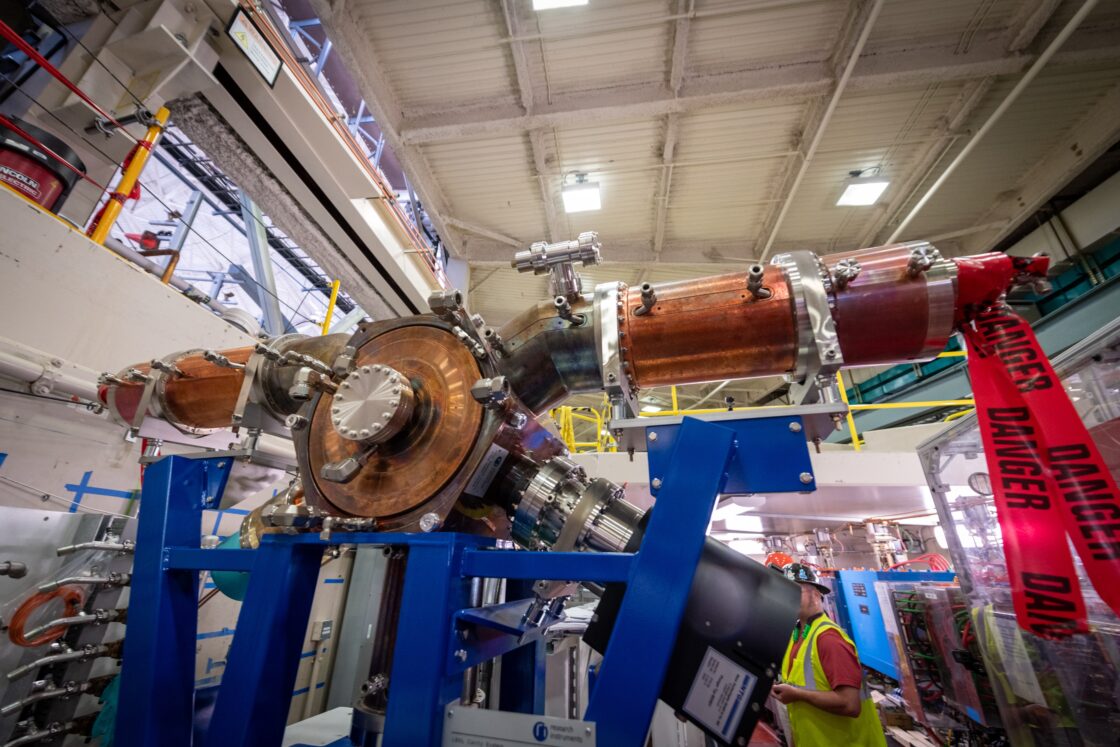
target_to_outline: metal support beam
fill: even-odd
[[[335,323],[332,328],[334,332],[344,333],[349,331],[360,322],[369,316],[361,307],[356,307]]]
[[[254,273],[256,296],[264,317],[263,326],[270,335],[279,335],[285,332],[284,318],[280,308],[273,271],[271,254],[261,212],[249,196],[242,192],[240,196],[242,207],[242,215],[246,231]]]
[[[836,78],[827,61],[789,60],[771,67],[706,75],[683,73],[678,96],[668,91],[664,81],[617,86],[600,91],[552,94],[548,102],[536,102],[534,114],[525,114],[521,103],[505,99],[473,100],[468,104],[409,109],[406,117],[397,117],[398,132],[404,144],[415,145],[475,137],[491,137],[556,127],[581,126],[664,117],[671,113],[688,113],[722,106],[803,102],[830,94]],[[956,44],[940,47],[920,47],[864,57],[848,85],[850,91],[896,90],[904,87],[1022,73],[1036,57],[1029,53],[1008,53],[1004,41],[998,39],[971,45],[967,55],[960,54]],[[1114,29],[1084,28],[1073,43],[1054,59],[1055,65],[1115,64],[1120,58],[1120,47],[1114,43]]]
[[[998,122],[1086,17],[1097,4],[1099,0],[1086,0],[1079,9],[1040,55],[999,105],[918,201],[887,239],[887,243],[892,243],[902,236],[907,227],[950,177]]]
[[[319,76],[331,52],[333,44],[328,38],[320,48],[319,53],[313,67],[313,74],[317,77]]]
[[[483,227],[451,217],[446,217],[445,222],[448,226],[505,244],[518,249],[525,249],[526,243],[517,239]]]
[[[666,118],[665,127],[665,133],[662,145],[662,163],[656,199],[655,228],[653,250],[653,261],[659,261],[664,247],[664,238],[667,222],[668,208],[674,164],[674,156],[680,128],[680,115],[671,114]]]
[[[180,252],[183,248],[199,209],[203,201],[203,196],[200,190],[192,190],[186,205],[181,212],[175,229],[168,243],[168,249]]]
[[[454,244],[454,239],[444,222],[444,216],[450,214],[448,204],[420,148],[403,143],[399,135],[402,118],[402,108],[378,58],[348,5],[327,0],[310,0],[312,10],[317,13],[329,37],[333,41],[336,53],[341,54],[348,67],[354,74],[356,84],[368,107],[381,129],[383,143],[374,155],[374,166],[378,167],[384,143],[390,147],[422,199],[436,232],[447,242]]]
[[[938,136],[927,145],[915,161],[905,179],[894,192],[894,196],[888,203],[874,207],[875,213],[856,242],[858,247],[879,245],[877,237],[889,226],[900,218],[900,214],[913,199],[918,191],[931,177],[958,139],[962,136],[969,118],[984,99],[995,81],[996,77],[988,77],[967,83],[962,91],[954,100],[942,118]]]
[[[558,167],[554,144],[555,136],[551,128],[529,130],[528,135],[534,170],[540,191],[550,241],[562,241],[568,234],[561,198],[560,180],[564,177],[556,174]],[[507,32],[510,38],[509,49],[515,74],[520,104],[524,114],[529,117],[535,113],[536,105],[529,62],[527,44],[535,44],[535,55],[542,56],[541,41],[527,42],[520,40],[522,25],[519,9],[522,4],[507,0],[502,0],[502,8]]]
[[[675,150],[680,131],[680,115],[671,112],[665,119],[665,125],[661,151],[661,171],[656,195],[653,252],[653,260],[659,262],[663,248],[674,163]],[[685,73],[688,53],[688,40],[692,15],[695,11],[695,0],[677,0],[676,7],[677,19],[674,23],[673,38],[668,84],[674,98],[679,97]]]
[[[356,133],[359,126],[365,122],[364,117],[366,104],[364,98],[360,101],[358,110],[355,116],[348,121],[349,126],[352,134]],[[372,117],[368,117],[369,121],[372,121]]]
[[[985,222],[1004,221],[1004,226],[999,232],[973,236],[962,242],[963,253],[977,253],[989,250],[1035,213],[1052,198],[1056,191],[1073,179],[1120,140],[1120,86],[1114,86],[1080,121],[1068,130],[1042,159],[1035,164],[1003,198],[995,203],[979,220]]]
[[[562,191],[561,177],[549,175],[556,165],[555,149],[549,141],[555,141],[554,133],[550,130],[534,130],[529,132],[529,139],[534,168],[539,186],[550,241],[562,241],[570,232],[567,228],[566,214],[563,208],[561,195]]]
[[[801,164],[777,213],[764,244],[759,258],[762,262],[768,257],[777,235],[798,191],[801,183],[811,164],[833,114],[859,60],[875,22],[885,0],[874,0],[863,22],[860,34],[856,39],[843,70],[836,83],[828,103],[815,130],[811,141],[802,159]]]

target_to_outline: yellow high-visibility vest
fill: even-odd
[[[787,706],[794,747],[886,747],[884,732],[875,707],[867,694],[866,688],[861,687],[861,712],[857,718],[834,715],[802,701],[791,702]],[[817,642],[819,634],[830,629],[838,631],[845,641],[855,649],[855,645],[839,626],[822,614],[801,635],[804,641],[791,661],[791,653],[797,634],[792,637],[783,659],[782,670],[784,681],[791,685],[819,691],[832,690],[831,686],[820,663]]]

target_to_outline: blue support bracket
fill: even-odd
[[[676,431],[672,459],[665,464],[660,493],[632,568],[631,575],[584,719],[596,723],[598,742],[615,747],[640,747],[644,742],[668,665],[706,535],[712,509],[727,480],[728,466],[735,449],[735,430],[686,417]]]
[[[734,432],[737,443],[736,453],[729,466],[726,484],[721,490],[726,493],[805,492],[815,490],[815,481],[801,417],[787,415],[745,420],[720,420],[719,425]],[[664,483],[667,472],[678,458],[675,450],[684,432],[684,422],[680,425],[659,425],[646,428],[646,439],[652,493],[656,498],[664,487],[655,487],[654,478],[660,479]]]
[[[258,553],[252,550],[216,548],[207,550],[183,547],[170,547],[165,549],[163,556],[163,567],[168,570],[251,571]]]
[[[605,582],[627,581],[630,577],[634,556],[626,553],[533,553],[515,550],[465,550],[463,557],[463,575],[486,578],[499,578],[533,580],[573,580]]]

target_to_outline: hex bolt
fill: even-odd
[[[471,388],[472,397],[481,404],[487,407],[498,407],[504,404],[509,397],[511,392],[510,384],[504,376],[495,376],[497,377],[479,379]]]
[[[651,431],[648,435],[648,440],[652,441],[656,441],[658,437],[656,431]]]
[[[430,512],[423,515],[419,521],[419,527],[423,533],[429,533],[437,530],[441,524],[441,520],[438,514]]]
[[[789,422],[789,430],[794,433],[798,433],[802,431],[802,424],[796,421]]]
[[[813,482],[813,475],[808,472],[802,472],[799,476],[800,482],[804,484],[809,484]]]
[[[300,430],[308,425],[308,419],[302,415],[293,413],[287,416],[285,420],[285,425],[292,430]]]
[[[662,485],[662,479],[654,477],[651,481],[651,487],[655,489],[659,489]]]
[[[455,653],[455,658],[460,662],[465,662],[467,658],[467,653],[465,649],[458,649]]]

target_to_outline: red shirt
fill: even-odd
[[[829,629],[817,634],[817,653],[819,657],[819,663],[825,674],[832,690],[845,685],[859,689],[862,684],[862,671],[855,648],[848,644],[836,629]],[[801,638],[793,643],[790,658],[791,665],[805,639]]]

